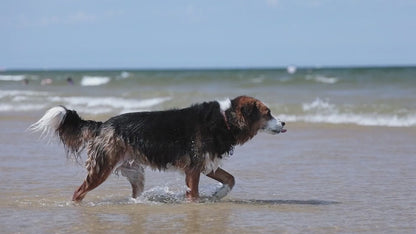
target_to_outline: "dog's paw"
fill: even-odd
[[[213,200],[219,200],[226,196],[231,190],[231,187],[230,189],[229,185],[226,184],[224,185],[215,192],[212,196]]]

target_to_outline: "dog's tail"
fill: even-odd
[[[30,126],[29,129],[34,132],[42,132],[42,136],[46,137],[54,133],[54,134],[58,135],[67,152],[67,156],[73,156],[79,160],[80,154],[85,147],[87,142],[97,136],[100,127],[103,122],[99,122],[90,120],[84,120],[78,115],[76,111],[67,109],[63,106],[57,106],[48,110],[40,120]]]

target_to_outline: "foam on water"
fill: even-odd
[[[20,90],[19,90],[0,90],[0,98],[9,97],[14,97],[19,95],[22,96],[47,96],[48,94],[47,92],[39,91]]]
[[[29,111],[40,110],[46,108],[46,105],[44,104],[20,104],[16,105],[14,104],[9,104],[1,103],[0,106],[0,112],[17,111]]]
[[[372,114],[364,115],[348,113],[343,114],[337,113],[333,113],[331,114],[317,114],[295,115],[280,115],[281,118],[288,122],[304,122],[319,123],[342,124],[352,124],[364,126],[376,126],[399,127],[407,127],[416,126],[416,115],[403,116],[391,115],[370,115]]]
[[[321,75],[306,75],[305,79],[307,80],[311,80],[319,83],[332,84],[333,84],[337,83],[339,79],[335,77],[328,77]]]
[[[384,114],[377,113],[376,111],[364,113],[359,111],[343,110],[335,105],[330,103],[328,100],[323,100],[317,97],[313,102],[307,103],[303,103],[302,106],[303,114],[285,114],[278,116],[288,122],[304,122],[319,123],[342,124],[352,124],[364,126],[376,126],[399,127],[403,127],[416,126],[416,113],[410,111],[400,110],[396,113]]]
[[[148,108],[158,105],[171,99],[170,97],[159,97],[147,99],[138,100],[134,99],[121,98],[115,97],[88,97],[84,96],[80,97],[50,97],[48,98],[50,102],[60,103],[66,105],[71,108],[80,110],[81,107],[84,112],[95,114],[104,113],[116,110],[120,110],[120,113],[142,110]]]
[[[37,207],[35,206],[44,207],[60,207],[83,206],[91,207],[104,206],[118,205],[141,204],[153,205],[170,204],[179,204],[191,202],[185,197],[186,186],[170,185],[163,185],[150,188],[142,193],[143,194],[137,198],[131,198],[128,193],[124,196],[116,195],[95,196],[91,194],[81,203],[65,200],[67,198],[62,198],[50,200],[44,199],[33,199],[15,200],[20,205]],[[212,196],[222,185],[221,182],[216,184],[204,184],[200,185],[200,198],[197,202],[202,203],[216,202],[219,200]]]
[[[84,86],[97,86],[106,84],[111,81],[110,77],[94,76],[84,76],[81,81],[81,85]]]
[[[130,202],[135,203],[153,204],[176,203],[187,203],[190,201],[185,198],[186,187],[175,188],[170,186],[156,186],[144,192],[141,196],[136,199],[130,198]],[[222,186],[221,182],[216,184],[204,184],[200,185],[200,197],[198,201],[202,203],[207,202],[213,202],[219,200],[213,196],[217,190],[218,191]]]
[[[0,80],[3,81],[21,81],[25,79],[25,75],[0,75]]]
[[[98,114],[113,113],[123,113],[127,112],[148,110],[150,108],[171,100],[171,97],[158,97],[143,99],[123,98],[119,97],[75,96],[69,96],[65,97],[59,96],[53,92],[22,90],[0,90],[0,112],[13,111],[17,112],[22,111],[28,111],[43,110],[58,105],[63,105],[83,113]]]
[[[302,108],[304,111],[317,110],[333,110],[335,107],[335,105],[331,104],[327,101],[323,100],[319,98],[318,98],[313,101],[314,102],[308,103],[304,103],[302,104]]]
[[[32,111],[41,109],[46,108],[47,104],[43,101],[44,102],[36,102],[36,100],[43,100],[49,93],[41,91],[17,90],[0,90],[0,112],[19,111]]]

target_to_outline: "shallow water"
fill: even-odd
[[[161,172],[146,170],[145,193],[137,199],[130,199],[130,185],[124,177],[113,175],[102,185],[89,193],[81,204],[75,204],[70,201],[73,191],[82,181],[85,175],[84,169],[75,163],[65,159],[64,151],[59,143],[39,140],[39,136],[24,131],[37,117],[22,115],[18,118],[2,115],[1,120],[2,134],[0,138],[1,157],[0,166],[0,225],[3,233],[88,232],[157,233],[162,231],[185,233],[241,232],[245,233],[286,232],[319,232],[415,233],[416,227],[416,169],[415,146],[416,132],[414,128],[364,127],[349,125],[334,125],[294,123],[288,126],[288,132],[276,136],[260,134],[247,144],[236,148],[233,156],[224,161],[223,167],[236,177],[236,185],[230,194],[221,201],[212,201],[208,198],[220,185],[206,177],[201,180],[202,199],[200,203],[191,203],[184,200],[185,187],[183,174],[176,172]]]
[[[283,69],[136,71],[0,71],[0,232],[5,233],[121,233],[157,233],[165,231],[179,233],[277,233],[358,233],[416,233],[416,101],[416,67],[392,68],[299,69],[295,74],[289,74]],[[276,136],[260,134],[244,146],[236,148],[232,157],[224,161],[223,168],[235,176],[236,184],[230,194],[220,201],[213,201],[209,198],[221,184],[202,176],[200,187],[202,198],[199,203],[189,203],[184,198],[185,190],[184,175],[177,172],[161,172],[146,170],[145,192],[137,199],[130,199],[130,185],[124,177],[113,175],[99,187],[89,193],[81,204],[75,204],[70,201],[74,190],[80,185],[86,175],[85,168],[66,158],[64,150],[57,140],[40,140],[39,136],[25,131],[29,125],[38,120],[48,108],[61,104],[74,109],[85,119],[105,120],[114,115],[130,111],[156,110],[189,106],[193,103],[238,96],[244,94],[254,96],[267,103],[275,115],[287,123],[288,132]],[[49,78],[53,84],[41,86],[41,81]],[[67,84],[66,78],[73,77],[74,85]],[[24,79],[28,79],[29,85],[21,84]]]

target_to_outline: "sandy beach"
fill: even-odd
[[[81,204],[74,204],[70,200],[73,191],[86,175],[84,169],[75,163],[65,159],[64,152],[60,145],[53,141],[48,144],[35,135],[24,132],[28,125],[35,120],[33,116],[12,119],[3,115],[1,119],[3,132],[1,136],[2,159],[0,163],[1,193],[0,224],[4,233],[35,233],[92,232],[155,233],[163,231],[185,233],[240,232],[244,233],[299,232],[332,233],[336,232],[401,233],[413,233],[416,229],[416,201],[415,174],[416,160],[414,156],[416,132],[413,128],[367,127],[347,125],[304,124],[289,124],[287,133],[274,136],[260,134],[246,145],[236,148],[234,155],[224,162],[224,168],[236,176],[236,185],[232,192],[220,202],[187,203],[184,199],[184,177],[181,173],[146,171],[145,193],[137,200],[130,199],[130,188],[125,178],[114,175],[99,188],[91,192]],[[205,177],[201,183],[202,196],[209,197],[220,184]]]

